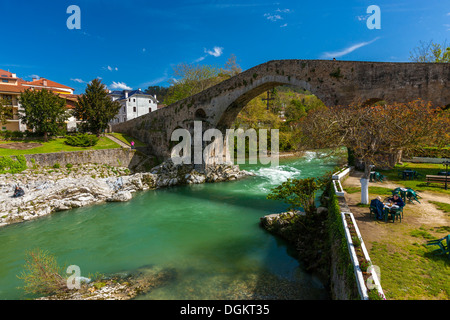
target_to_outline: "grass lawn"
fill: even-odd
[[[382,286],[388,299],[401,300],[435,300],[433,299],[446,300],[450,298],[450,264],[447,257],[432,254],[434,248],[425,246],[426,241],[436,238],[429,233],[436,230],[432,228],[420,227],[422,228],[407,231],[402,235],[391,235],[388,241],[378,242],[373,242],[370,254],[372,261],[380,267],[380,273]]]
[[[65,138],[60,138],[52,139],[47,142],[45,142],[41,139],[22,141],[18,143],[24,143],[28,142],[33,143],[39,143],[43,145],[30,149],[23,150],[13,149],[0,148],[0,156],[22,155],[27,154],[47,153],[62,152],[76,151],[91,150],[104,149],[121,148],[118,144],[106,137],[100,137],[99,141],[95,146],[91,147],[75,147],[64,144]],[[7,143],[16,143],[19,141],[7,141]]]
[[[369,250],[369,254],[373,264],[380,268],[380,276],[382,288],[388,300],[450,300],[450,261],[449,257],[433,254],[438,246],[426,246],[427,241],[441,238],[450,233],[450,201],[449,190],[445,190],[442,184],[426,186],[425,174],[434,174],[445,169],[442,165],[436,164],[406,163],[402,166],[398,166],[392,170],[380,171],[388,178],[383,182],[373,183],[369,188],[370,199],[374,199],[378,195],[384,198],[392,192],[394,185],[409,187],[423,193],[423,199],[420,204],[407,202],[404,211],[404,220],[394,222],[374,221],[369,215],[369,207],[360,203],[360,195],[359,176],[349,178],[343,182],[343,188],[347,192],[346,199],[350,209],[354,214],[363,237]],[[397,171],[406,168],[410,168],[422,174],[418,180],[404,180],[398,178]]]
[[[111,133],[111,135],[112,135],[123,142],[129,145],[131,145],[131,141],[134,141],[135,143],[135,147],[144,147],[147,145],[141,141],[126,134],[122,133]]]
[[[383,175],[387,176],[387,179],[392,182],[396,182],[403,185],[407,188],[410,188],[416,191],[425,191],[425,190],[449,194],[450,196],[450,188],[447,190],[444,189],[444,184],[438,183],[431,183],[427,187],[426,180],[426,175],[436,175],[440,171],[445,171],[445,167],[441,164],[419,163],[406,163],[406,162],[402,165],[398,165],[393,169],[380,171]],[[410,169],[414,170],[420,174],[420,177],[414,180],[404,180],[398,177],[398,172],[406,169]]]

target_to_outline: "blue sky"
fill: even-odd
[[[0,6],[2,14],[0,68],[16,73],[25,80],[31,80],[32,75],[38,75],[75,88],[75,94],[83,93],[87,83],[98,76],[110,89],[137,88],[144,89],[150,85],[167,86],[174,66],[180,63],[194,63],[223,66],[231,54],[236,55],[239,64],[244,70],[267,61],[277,59],[329,59],[333,57],[342,60],[407,62],[412,49],[418,46],[421,41],[450,42],[450,1],[429,0],[379,1],[337,1],[231,0],[204,1],[198,0],[183,1],[97,0],[14,1],[2,0]],[[368,29],[366,22],[368,17],[367,8],[371,5],[377,5],[381,11],[381,29]],[[68,29],[66,22],[71,15],[66,12],[69,5],[77,5],[81,11],[81,29]]]

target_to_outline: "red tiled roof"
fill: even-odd
[[[11,72],[0,69],[0,77],[4,75],[6,75],[8,77],[12,78],[12,74]]]
[[[13,85],[1,84],[0,82],[0,92],[5,92],[18,93],[23,92],[26,88],[20,85]]]
[[[62,88],[74,90],[73,88],[66,86],[44,78],[40,78],[39,80],[35,80],[30,82],[23,83],[24,85],[35,86],[54,87],[58,88]],[[46,85],[44,86],[44,81],[46,81]]]

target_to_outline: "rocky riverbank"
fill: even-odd
[[[144,267],[132,273],[115,274],[95,280],[87,279],[89,283],[82,282],[79,289],[68,289],[49,296],[39,298],[35,300],[129,300],[134,298],[141,294],[163,286],[176,279],[177,275],[175,269],[163,269],[152,266],[150,267]]]
[[[99,203],[130,200],[134,192],[138,191],[161,188],[178,185],[238,180],[254,174],[240,169],[237,165],[215,165],[204,170],[185,165],[174,165],[170,159],[149,171],[131,174],[127,168],[120,168],[103,165],[88,164],[66,168],[30,168],[18,174],[6,174],[0,175],[0,227],[15,223],[31,220],[56,212]],[[25,190],[25,195],[18,198],[12,197],[16,184]]]

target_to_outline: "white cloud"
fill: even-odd
[[[279,7],[276,11],[276,12],[285,13],[290,13],[293,11],[289,9],[279,9]]]
[[[87,83],[81,79],[77,78],[73,78],[75,79],[69,79],[72,81],[80,83]]]
[[[288,24],[286,23],[280,26],[281,28],[286,27],[287,27]]]
[[[280,15],[276,14],[273,14],[267,13],[263,15],[265,16],[263,17],[265,17],[269,20],[271,21],[275,21],[283,19]]]
[[[340,51],[332,52],[325,52],[322,56],[322,58],[336,58],[341,57],[350,53],[360,48],[368,45],[374,42],[380,38],[378,37],[373,40],[366,42],[362,42],[351,46]]]
[[[107,70],[112,71],[118,71],[118,68],[116,67],[112,67],[108,65],[106,68]]]
[[[223,48],[222,47],[218,47],[216,46],[212,49],[214,50],[209,50],[205,49],[205,53],[206,53],[215,57],[217,57],[221,56],[223,52]]]
[[[132,88],[128,86],[123,82],[114,82],[113,80],[113,82],[109,87],[112,89],[130,90],[132,90]]]
[[[197,63],[203,61],[206,57],[207,56],[203,56],[201,57],[197,58],[199,59],[194,60],[194,63]]]

